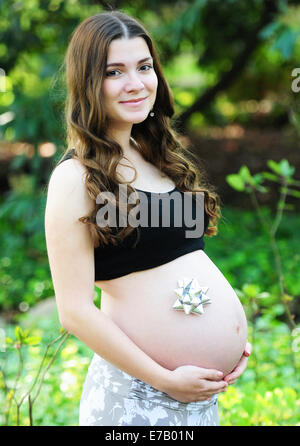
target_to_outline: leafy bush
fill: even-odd
[[[40,190],[36,190],[34,176],[24,175],[17,177],[10,177],[12,189],[0,204],[0,231],[4,236],[0,238],[0,310],[6,310],[19,309],[21,302],[24,309],[34,305],[38,301],[53,295],[53,288],[51,280],[45,242],[44,225],[45,194]]]

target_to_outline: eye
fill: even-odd
[[[116,72],[120,70],[111,70],[113,71],[106,72],[106,76],[111,77],[110,74]]]
[[[113,71],[106,72],[106,76],[109,77],[116,77],[113,75],[111,76],[112,73],[121,72],[118,70],[111,70]],[[153,68],[152,65],[148,64],[146,65],[144,65],[139,68],[143,68],[146,67],[149,69],[145,70],[141,70],[144,71],[148,71],[152,69]]]
[[[152,65],[144,65],[140,68],[147,67],[150,69],[148,70],[142,70],[145,71],[149,71],[152,67],[153,69]]]

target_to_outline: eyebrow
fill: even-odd
[[[114,63],[110,63],[106,65],[106,67],[113,66],[125,66],[125,64],[118,62]],[[137,64],[139,64],[148,60],[152,59],[152,57],[148,57],[144,58],[138,61]]]

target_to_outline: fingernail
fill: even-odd
[[[217,372],[218,376],[221,376],[219,377],[223,376],[223,372],[218,372],[218,374]]]

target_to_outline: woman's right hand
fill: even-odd
[[[177,368],[170,372],[168,382],[165,387],[164,392],[166,393],[174,399],[184,403],[208,400],[215,394],[217,393],[226,391],[228,384],[227,382],[222,380],[223,374],[221,376],[219,371],[212,369],[207,369],[189,365],[185,365]]]

